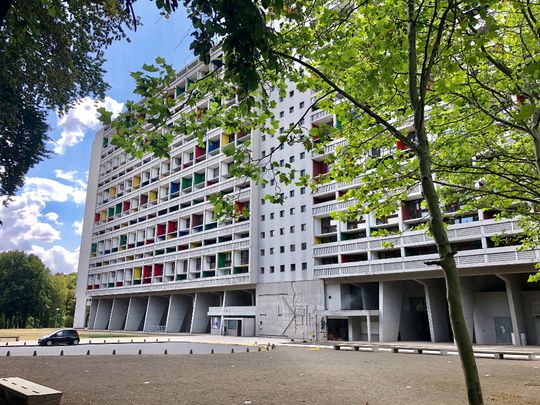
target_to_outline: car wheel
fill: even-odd
[[[79,339],[75,339],[72,341],[72,345],[78,345],[79,343]]]
[[[47,346],[51,346],[52,345],[52,341],[50,340],[49,339],[46,343]]]

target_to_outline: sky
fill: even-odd
[[[143,0],[136,3],[136,13],[141,17],[143,25],[129,35],[131,42],[123,41],[114,43],[106,50],[105,80],[110,86],[105,99],[99,102],[90,98],[79,100],[78,104],[64,116],[59,116],[53,111],[49,112],[48,121],[50,127],[48,148],[51,152],[50,157],[37,165],[28,172],[25,184],[7,207],[0,205],[0,214],[3,224],[0,228],[0,251],[19,250],[38,255],[53,273],[68,273],[77,271],[80,241],[92,142],[100,126],[97,117],[96,109],[101,105],[114,112],[120,112],[126,100],[137,100],[132,91],[135,84],[129,73],[140,69],[144,63],[152,63],[157,56],[162,56],[178,70],[195,58],[189,49],[192,27],[183,9],[178,10],[168,18],[159,15],[154,2]]]

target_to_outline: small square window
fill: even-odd
[[[301,187],[300,189],[300,193],[301,195],[305,194],[306,190],[306,189],[305,187]]]
[[[265,251],[266,250],[262,249],[260,251],[260,256],[264,256],[265,255]]]
[[[283,167],[285,163],[284,160],[285,159],[281,159],[279,162],[279,164],[282,168]]]
[[[306,172],[305,169],[302,169],[300,172],[300,176],[305,176]]]
[[[306,205],[302,205],[301,208],[301,212],[304,213],[306,212]]]
[[[279,149],[282,150],[284,149],[284,144],[282,144],[284,143],[280,144]]]
[[[261,138],[263,142],[266,141],[266,135],[263,134]]]
[[[290,226],[290,233],[295,233],[295,226]]]
[[[265,271],[264,267],[260,267],[260,274],[264,274],[265,272]]]
[[[293,97],[295,92],[293,91],[295,90],[291,90],[290,92],[289,90],[289,97]]]
[[[274,230],[270,230],[270,237],[273,237],[274,235]]]
[[[284,235],[284,228],[280,228],[280,235]]]
[[[284,117],[284,111],[280,111],[279,113],[279,117],[282,118]]]
[[[304,101],[301,101],[299,104],[299,108],[304,108],[305,104]]]
[[[284,217],[285,215],[285,211],[284,210],[280,210],[280,217]]]
[[[293,113],[294,111],[294,106],[291,106],[289,109],[289,113]]]
[[[308,243],[305,242],[301,243],[301,250],[307,250],[307,244]]]
[[[307,270],[307,262],[303,262],[302,265],[302,270]]]
[[[275,185],[275,179],[271,179],[270,181],[270,185],[273,186]]]
[[[294,156],[290,156],[289,158],[289,162],[292,163],[295,161],[295,157]]]
[[[290,197],[294,197],[295,193],[294,190],[290,190],[289,195]]]
[[[285,246],[280,246],[280,253],[284,253],[285,251]]]
[[[284,127],[280,127],[282,128],[279,128],[279,133],[282,134],[285,132],[285,128]]]
[[[264,150],[263,149],[261,153],[264,158],[266,155],[266,151]]]
[[[304,159],[305,157],[305,152],[301,152],[300,155],[300,159]]]
[[[295,244],[291,244],[290,247],[290,252],[295,252],[296,248]]]
[[[263,197],[261,200],[261,205],[264,205],[265,204],[265,200]]]
[[[269,253],[271,255],[275,254],[274,253],[274,248],[270,248]]]
[[[270,266],[270,273],[274,273],[275,269],[274,266]],[[306,264],[307,266],[307,263]]]
[[[265,221],[265,215],[263,215],[265,214],[261,215],[261,221]]]
[[[265,232],[261,232],[260,235],[260,236],[263,240],[265,237]]]
[[[294,215],[295,213],[295,208],[293,207],[294,208],[290,208],[290,215]]]
[[[274,219],[274,213],[272,213],[274,212],[270,213],[270,218],[271,220]]]
[[[306,224],[304,223],[305,224],[301,224],[301,231],[306,231]]]
[[[298,125],[302,126],[303,124],[304,126],[304,118],[301,118],[298,123]]]
[[[283,102],[284,101],[284,97],[279,96],[281,97],[279,97],[279,102]]]
[[[284,272],[285,270],[285,265],[280,265],[280,272]]]
[[[290,271],[294,271],[296,270],[296,266],[293,262],[293,264],[290,264]]]

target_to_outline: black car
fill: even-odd
[[[38,344],[44,346],[42,345],[52,346],[50,345],[66,344],[75,345],[79,344],[80,340],[79,333],[74,329],[61,329],[50,334],[42,337],[38,339]]]

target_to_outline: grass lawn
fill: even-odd
[[[32,340],[36,340],[40,337],[48,334],[60,328],[36,328],[34,329],[0,329],[0,336],[19,336],[19,341]],[[127,337],[134,336],[143,336],[145,335],[133,332],[114,332],[92,331],[83,330],[79,332],[82,339],[93,338]]]

